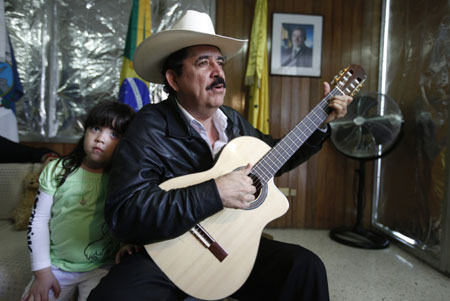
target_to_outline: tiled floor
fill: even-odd
[[[393,242],[387,249],[377,250],[369,250],[350,247],[336,242],[329,238],[329,231],[315,230],[279,229],[267,229],[263,232],[273,235],[276,240],[297,243],[316,253],[324,262],[327,269],[331,301],[401,300],[414,301],[431,301],[450,300],[450,278],[432,268],[403,250]]]

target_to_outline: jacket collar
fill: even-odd
[[[190,130],[189,125],[183,114],[179,108],[174,97],[170,96],[165,100],[163,101],[165,110],[164,112],[166,116],[167,122],[167,131],[169,136],[176,138],[184,138],[192,136],[192,134]]]

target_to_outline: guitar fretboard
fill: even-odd
[[[319,127],[324,120],[326,119],[330,112],[330,108],[328,106],[329,99],[336,95],[343,95],[338,88],[334,88],[311,112],[307,115],[281,140],[259,161],[255,165],[252,169],[252,173],[257,176],[262,185],[263,185],[273,177],[274,177],[276,173],[287,161]]]

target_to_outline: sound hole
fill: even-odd
[[[262,182],[258,176],[251,173],[250,172],[249,176],[253,181],[254,186],[256,187],[256,191],[254,195],[255,197],[255,201],[251,202],[249,207],[245,209],[247,210],[252,210],[258,208],[263,203],[266,198],[267,194],[267,183],[262,183]]]

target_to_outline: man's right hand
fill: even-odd
[[[246,168],[241,170],[235,171],[232,172],[219,177],[215,180],[220,196],[222,200],[223,206],[227,208],[244,209],[249,207],[251,202],[255,201],[255,195],[256,189],[253,184],[253,180],[248,176],[251,171],[251,165],[247,164]]]
[[[34,301],[38,300],[43,301],[47,301],[50,289],[52,289],[55,297],[58,298],[61,290],[59,283],[53,274],[50,267],[48,267],[34,272],[35,279],[34,279],[29,291],[26,293],[22,299],[22,301]]]

